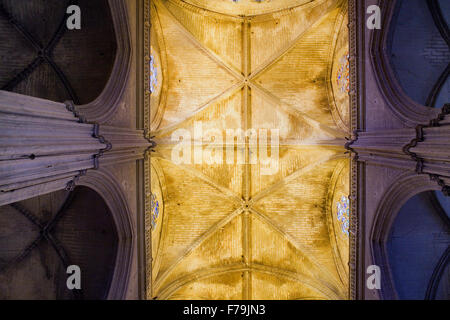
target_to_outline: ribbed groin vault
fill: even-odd
[[[349,131],[347,0],[283,0],[279,1],[227,0],[155,0],[150,3],[149,104],[147,108],[147,128],[157,145],[146,165],[147,272],[148,299],[348,299],[348,230],[349,158],[344,147]],[[214,146],[214,153],[226,157],[226,151],[236,151],[235,163],[211,164],[198,158],[198,136],[194,133],[200,122],[203,132],[214,128],[218,133],[213,143],[203,136],[203,151]],[[261,142],[261,129],[267,129],[270,141],[275,141],[274,129],[279,129],[279,153],[277,169],[267,174],[255,141]],[[192,144],[192,164],[174,162],[174,148],[180,148],[177,132],[191,132]],[[226,140],[226,130],[241,128],[244,132],[254,128],[260,139]],[[239,153],[247,160],[245,164],[237,163]],[[268,145],[267,152],[273,155],[273,151]],[[217,139],[222,132],[224,140]]]

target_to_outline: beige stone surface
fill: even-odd
[[[148,298],[167,299],[346,299],[348,292],[348,237],[340,234],[336,222],[336,200],[349,193],[349,161],[344,146],[348,125],[348,98],[335,98],[336,90],[332,84],[333,67],[342,51],[348,48],[348,35],[345,26],[347,8],[344,1],[276,1],[256,2],[155,0],[151,6],[151,51],[158,59],[159,88],[146,107],[151,119],[146,125],[158,144],[150,160],[145,163],[150,174],[146,183],[151,189],[146,196],[156,195],[162,207],[154,230],[147,228],[147,240],[153,243],[147,254],[148,267],[152,267]],[[215,129],[226,138],[226,129],[279,129],[280,140],[278,170],[273,174],[264,176],[260,156],[255,152],[257,163],[235,164],[175,164],[172,153],[178,142],[171,138],[179,129],[187,130],[194,137],[195,123],[201,122],[204,130]],[[230,147],[249,161],[256,145],[249,139]],[[215,141],[215,152],[221,152],[224,161],[231,144],[224,139]],[[147,208],[147,222],[151,210]]]

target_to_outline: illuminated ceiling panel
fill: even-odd
[[[151,7],[151,48],[158,77],[158,99],[154,93],[146,112],[151,116],[146,126],[157,145],[151,159],[146,162],[147,210],[147,241],[152,246],[148,251],[148,299],[346,299],[348,289],[348,236],[343,230],[344,214],[338,205],[349,193],[349,159],[344,147],[348,124],[349,103],[345,80],[348,39],[346,2],[337,0],[297,1],[252,1],[154,0]],[[239,137],[239,129],[252,135]],[[273,143],[265,147],[265,139]]]

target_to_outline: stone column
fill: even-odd
[[[358,160],[364,162],[379,165],[403,169],[412,170],[419,174],[426,174],[441,187],[444,194],[450,195],[450,141],[448,137],[450,136],[450,105],[446,105],[437,119],[433,120],[427,125],[417,125],[415,129],[410,128],[378,131],[355,133],[353,140],[347,144],[347,149],[353,151]]]
[[[98,157],[105,151],[111,148],[110,144],[97,133],[95,124],[88,124],[76,113],[70,103],[65,104],[4,91],[0,91],[0,205],[6,204],[62,189],[71,189],[79,176],[83,175],[88,169],[95,168],[98,164]]]
[[[99,135],[103,137],[111,143],[111,149],[99,159],[100,165],[103,166],[131,161],[141,160],[145,158],[145,153],[151,150],[155,146],[155,142],[148,139],[145,136],[144,130],[139,130],[102,125],[99,128]]]

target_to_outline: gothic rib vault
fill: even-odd
[[[337,202],[349,195],[349,158],[345,151],[345,137],[349,135],[348,59],[347,1],[334,0],[253,2],[249,1],[156,0],[149,3],[151,25],[147,56],[150,66],[147,70],[146,129],[158,145],[146,162],[146,218],[148,299],[344,299],[348,297],[348,238],[337,219]],[[225,134],[226,129],[280,129],[279,169],[274,175],[261,175],[261,164],[175,164],[171,155],[178,142],[170,138],[177,129],[184,129],[194,133],[194,123],[202,121],[204,131],[211,128],[219,129]],[[236,146],[249,160],[253,149],[248,139],[243,145]]]

